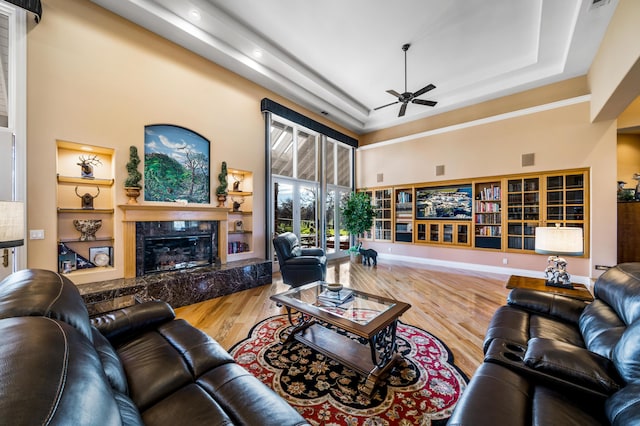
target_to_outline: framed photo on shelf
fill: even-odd
[[[98,247],[89,247],[89,258],[90,262],[97,266],[113,266],[113,247],[109,246],[102,246]]]
[[[59,254],[58,258],[59,264],[59,272],[63,274],[67,274],[77,269],[77,258],[75,252],[67,251],[67,252]]]

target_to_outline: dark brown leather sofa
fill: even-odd
[[[85,306],[74,284],[65,277],[51,271],[39,270],[23,270],[11,275],[0,283],[0,425],[271,425],[276,426],[309,424],[290,405],[240,366],[218,343],[183,320],[176,320],[170,306],[163,302],[150,302],[115,311],[90,320]]]
[[[448,425],[581,425],[640,425],[640,263],[627,263],[610,269],[598,278],[594,286],[595,301],[589,304],[569,298],[531,290],[515,289],[509,294],[507,305],[498,309],[489,325],[484,342],[485,361],[475,373],[449,421]]]

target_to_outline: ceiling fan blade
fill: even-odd
[[[394,90],[387,90],[386,92],[398,98],[402,97],[401,96],[401,94],[400,94]]]
[[[374,108],[374,110],[378,110],[395,104],[399,103],[399,101],[397,101],[384,105]]]
[[[436,88],[436,86],[432,84],[429,84],[416,92],[412,95],[415,97],[418,97],[427,92]]]
[[[425,100],[417,99],[413,99],[412,102],[413,103],[417,104],[430,106],[432,107],[436,105],[437,103],[437,101]]]
[[[398,117],[400,117],[404,116],[406,111],[407,105],[407,103],[403,103],[401,107],[399,112]]]

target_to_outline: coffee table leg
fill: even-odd
[[[397,348],[396,339],[397,321],[393,321],[386,327],[370,338],[369,342],[373,364],[379,368],[383,368],[392,360]]]
[[[398,361],[402,360],[402,356],[396,352],[397,348],[396,339],[397,321],[394,321],[369,339],[369,343],[373,365],[375,366],[371,372],[366,377],[365,382],[359,385],[359,390],[363,393],[367,395],[371,394],[378,381],[384,377]]]
[[[284,340],[283,344],[287,344],[291,342],[295,338],[295,334],[309,327],[316,322],[309,316],[301,312],[292,312],[291,307],[287,306],[286,307],[288,319],[290,323],[293,327],[286,339]],[[298,317],[294,321],[294,316]]]

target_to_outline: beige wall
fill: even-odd
[[[616,174],[616,132],[615,121],[591,124],[589,117],[589,102],[580,103],[552,109],[419,138],[401,143],[373,145],[357,150],[358,187],[365,187],[476,178],[490,176],[587,167],[591,169],[591,259],[570,259],[571,273],[583,276],[593,276],[599,274],[592,268],[597,264],[611,265],[616,263],[616,200],[615,196]],[[396,254],[448,261],[475,263],[503,268],[503,258],[507,258],[508,268],[538,270],[544,266],[545,260],[539,255],[508,254],[482,251],[395,244],[372,244],[379,252]],[[535,166],[521,167],[521,154],[535,153]],[[435,165],[445,165],[446,175],[441,177],[435,176]],[[379,173],[383,174],[384,182],[378,183],[376,178]]]
[[[123,189],[129,145],[135,145],[143,153],[144,125],[158,123],[173,124],[192,129],[211,141],[211,189],[217,186],[217,174],[223,160],[229,167],[254,171],[254,246],[257,257],[264,257],[264,210],[257,206],[264,206],[264,123],[260,108],[260,99],[268,97],[348,134],[353,134],[208,61],[148,32],[85,0],[44,0],[43,20],[28,32],[28,229],[45,229],[46,239],[28,241],[28,267],[55,269],[57,264],[56,243],[56,139],[115,148],[116,204],[125,204],[126,198]],[[123,258],[121,214],[116,208],[115,247],[116,269],[110,273],[74,278],[76,282],[122,277]]]

